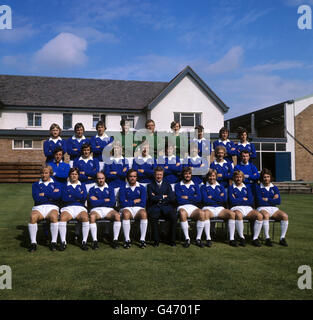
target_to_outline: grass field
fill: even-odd
[[[153,300],[162,299],[196,299],[200,300],[217,299],[313,299],[313,290],[298,290],[297,281],[300,276],[297,272],[299,265],[309,265],[313,269],[313,239],[312,235],[313,225],[313,195],[283,195],[281,208],[289,214],[290,223],[286,238],[289,244],[287,248],[278,245],[280,227],[276,223],[275,244],[273,248],[266,247],[256,248],[252,246],[233,248],[221,239],[213,244],[212,248],[201,249],[193,245],[185,250],[180,243],[174,248],[162,244],[159,248],[147,247],[144,251],[133,245],[130,250],[121,249],[113,250],[107,243],[101,242],[99,251],[89,250],[85,252],[70,242],[66,251],[51,252],[41,240],[37,252],[30,254],[27,250],[29,240],[27,227],[32,201],[30,184],[0,184],[0,198],[2,199],[0,215],[0,265],[9,265],[12,269],[12,290],[0,290],[0,300],[11,299],[145,299]]]

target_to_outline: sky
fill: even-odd
[[[188,65],[197,73],[230,109],[224,118],[227,119],[285,101],[313,94],[313,30],[301,30],[298,26],[298,19],[302,16],[298,12],[298,7],[303,4],[309,5],[313,10],[313,0],[156,0],[24,0],[0,0],[0,5],[9,5],[12,11],[12,30],[0,30],[0,74],[132,80],[155,81],[169,81]]]

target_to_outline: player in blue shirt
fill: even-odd
[[[70,167],[68,163],[63,162],[64,151],[61,147],[57,147],[54,151],[54,158],[51,162],[47,163],[52,167],[53,171],[53,176],[54,180],[60,184],[61,184],[62,188],[66,185]]]
[[[108,185],[106,182],[106,178],[103,172],[98,172],[96,176],[96,182],[95,186],[90,189],[88,197],[91,208],[90,213],[90,231],[93,241],[91,246],[94,250],[99,248],[97,238],[97,227],[96,220],[103,219],[108,219],[114,221],[113,226],[113,243],[112,245],[114,249],[118,249],[118,238],[121,226],[120,215],[118,212],[113,209],[115,202],[115,196],[113,187]]]
[[[50,227],[51,234],[52,238],[50,250],[55,251],[57,248],[58,220],[59,208],[57,204],[61,196],[61,192],[60,187],[51,177],[53,172],[51,166],[46,165],[41,168],[41,179],[37,182],[33,183],[32,188],[32,196],[34,201],[34,205],[31,212],[30,219],[30,224],[29,222],[28,227],[31,243],[29,248],[29,252],[34,252],[37,248],[37,243],[36,239],[38,227],[37,222],[41,220],[46,219],[51,222]]]
[[[245,150],[242,150],[240,154],[241,160],[235,167],[234,170],[236,171],[241,170],[244,174],[244,184],[249,187],[250,187],[253,193],[254,196],[255,194],[255,190],[256,184],[260,176],[257,169],[255,165],[250,162],[250,155],[249,151]]]
[[[241,246],[245,246],[245,239],[243,233],[244,227],[243,222],[243,218],[248,219],[254,221],[254,226],[253,239],[252,244],[257,247],[260,247],[261,245],[258,239],[263,223],[263,218],[262,214],[252,208],[254,200],[251,189],[243,183],[244,177],[244,173],[239,170],[234,172],[233,179],[234,183],[229,187],[228,197],[231,208],[231,211],[235,212],[236,218],[236,228],[240,238],[240,242],[239,243]]]
[[[91,154],[91,146],[87,143],[82,145],[81,150],[81,154],[82,154],[78,159],[74,160],[74,164],[73,165],[74,167],[79,169],[79,180],[83,183],[85,184],[87,192],[88,194],[90,188],[94,186],[95,179],[97,171],[98,173],[99,171],[99,163],[98,159],[93,158]]]
[[[67,139],[66,144],[66,150],[70,157],[70,166],[73,167],[73,162],[81,156],[81,148],[83,144],[88,143],[89,143],[89,139],[87,139],[84,135],[84,131],[85,131],[84,127],[82,123],[76,123],[74,129],[75,134],[71,138]]]
[[[217,171],[213,169],[210,169],[205,178],[205,184],[201,186],[200,190],[202,198],[202,202],[204,206],[202,209],[205,213],[206,217],[206,222],[208,219],[207,227],[207,231],[206,233],[207,237],[207,241],[209,240],[211,245],[210,228],[210,218],[220,218],[228,221],[229,235],[230,239],[229,243],[231,246],[238,247],[237,243],[234,238],[235,228],[235,213],[230,210],[224,208],[227,201],[227,194],[225,189],[222,185],[217,182]],[[205,232],[206,230],[206,224],[205,226]]]
[[[100,171],[104,170],[103,169],[104,161],[102,154],[104,148],[109,144],[113,142],[113,138],[108,136],[105,132],[106,131],[106,127],[104,122],[103,121],[99,121],[96,125],[97,135],[92,137],[91,136],[90,142],[93,155],[93,158],[98,159],[100,166]]]
[[[184,167],[182,171],[182,181],[175,185],[175,192],[176,198],[178,205],[177,211],[181,222],[181,227],[185,237],[185,242],[183,246],[187,249],[190,245],[190,239],[188,229],[188,222],[187,218],[193,219],[197,221],[197,228],[196,245],[203,249],[204,245],[201,241],[201,237],[205,226],[205,215],[204,211],[199,208],[201,201],[201,195],[200,190],[198,185],[192,181],[192,170],[188,167]]]
[[[170,183],[174,191],[174,185],[179,181],[179,177],[182,169],[182,165],[179,157],[174,155],[174,153],[175,149],[173,145],[169,144],[168,143],[165,147],[165,156],[159,156],[156,161],[155,166],[156,167],[161,166],[164,170],[164,181]]]
[[[66,153],[66,141],[60,137],[62,131],[59,125],[54,123],[50,126],[50,138],[45,141],[44,142],[43,149],[44,147],[44,153],[46,157],[46,163],[51,162],[53,159],[54,152],[55,148],[60,147],[63,149],[64,153]]]
[[[79,168],[71,168],[69,174],[69,179],[66,186],[62,190],[62,196],[63,206],[61,209],[61,215],[59,225],[59,232],[61,241],[60,250],[63,251],[66,249],[66,236],[67,222],[70,220],[75,219],[82,222],[82,234],[83,238],[81,248],[88,251],[87,240],[89,232],[89,222],[87,210],[84,206],[85,202],[87,198],[87,193],[85,185],[79,181]]]
[[[225,157],[227,161],[233,162],[233,157],[237,155],[236,151],[236,147],[234,142],[230,140],[229,139],[229,132],[227,128],[225,127],[224,127],[220,129],[219,134],[219,139],[213,142],[213,150],[216,150],[217,146],[222,146],[226,148],[226,150],[227,156]]]
[[[254,144],[249,142],[248,132],[245,128],[241,128],[238,132],[238,138],[240,141],[235,145],[236,149],[237,160],[237,164],[239,163],[240,159],[241,152],[244,150],[248,151],[250,155],[250,162],[254,159],[256,159],[256,151],[255,146]]]
[[[217,182],[222,185],[225,189],[227,189],[233,176],[233,170],[234,172],[233,164],[226,159],[226,148],[223,146],[218,145],[215,149],[215,155],[216,159],[210,164],[210,168],[216,170],[217,174]]]
[[[261,173],[260,185],[256,187],[257,209],[263,216],[263,228],[266,240],[265,243],[268,246],[274,246],[269,236],[269,218],[281,221],[281,233],[280,240],[279,244],[283,246],[288,246],[285,236],[288,228],[288,215],[277,207],[281,202],[280,194],[279,190],[276,186],[272,184],[272,174],[270,170],[264,168]]]
[[[211,153],[211,144],[210,140],[206,139],[204,136],[204,127],[201,125],[199,125],[195,127],[197,138],[192,139],[191,141],[198,144],[198,155],[208,160],[209,162],[209,159],[208,159]]]
[[[123,245],[124,249],[129,249],[131,244],[130,239],[130,219],[140,219],[140,239],[139,248],[145,248],[146,244],[145,240],[147,229],[148,222],[147,217],[147,213],[145,209],[147,197],[147,192],[145,187],[137,182],[137,171],[131,168],[127,173],[127,182],[124,186],[120,188],[119,195],[120,205],[121,209],[120,212],[122,216],[122,224],[125,241]]]
[[[146,186],[153,181],[154,159],[149,153],[150,148],[149,146],[149,142],[145,140],[140,146],[141,155],[137,157],[133,160],[132,168],[137,171],[138,175],[138,182],[143,185]]]

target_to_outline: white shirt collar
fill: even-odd
[[[124,160],[124,158],[125,157],[121,156],[117,158],[113,157],[110,157],[111,162],[112,161],[119,162],[120,160]]]
[[[95,188],[96,190],[97,188],[101,190],[102,191],[106,188],[108,188],[108,186],[106,182],[102,187],[98,186],[96,183]]]
[[[206,186],[209,187],[209,186],[213,188],[214,189],[217,187],[215,186],[220,186],[220,185],[217,181],[215,184],[211,184],[208,182],[206,182]]]
[[[172,161],[170,160],[175,159],[176,159],[176,156],[174,155],[170,156],[167,156],[168,160]]]
[[[240,165],[247,166],[251,163],[248,162],[247,164],[244,164],[241,160]]]
[[[82,140],[86,139],[84,135],[80,138],[76,138],[76,137],[74,134],[72,137],[73,140],[77,140],[79,142]]]
[[[191,180],[189,184],[185,184],[183,181],[183,179],[180,183],[180,185],[183,185],[187,187],[188,188],[192,185],[194,185],[194,182]]]
[[[44,184],[46,185],[44,186],[48,186],[49,183],[53,183],[55,181],[51,178],[51,176],[49,180],[44,182],[41,178],[39,181],[39,184],[43,183]]]
[[[91,155],[87,158],[86,159],[81,156],[80,156],[79,160],[83,160],[86,164],[89,160],[93,160],[93,156]]]
[[[244,144],[240,142],[239,141],[238,145],[243,145],[244,147],[249,144],[251,143],[247,142]]]
[[[219,139],[218,141],[219,143],[223,143],[225,145],[229,142],[231,141],[229,139],[225,140],[223,140]]]
[[[69,182],[71,181],[68,181],[67,184],[67,186],[71,186],[70,185],[74,188],[78,185],[81,185],[81,182],[79,181],[75,184]]]
[[[224,166],[222,165],[228,162],[224,159],[223,162],[217,162],[217,160],[214,160],[214,162],[217,166],[217,164],[221,166]]]
[[[145,162],[149,160],[147,159],[151,159],[153,158],[149,155],[145,156],[147,157],[142,157],[140,154],[138,157],[139,160],[143,160]]]
[[[108,136],[105,132],[102,136],[99,136],[97,133],[96,138],[100,138],[101,140],[105,140],[103,139],[108,138]]]
[[[62,140],[62,138],[60,137],[58,137],[55,139],[51,137],[50,136],[49,141],[51,141],[56,142],[60,140]]]
[[[193,161],[200,159],[202,158],[198,155],[194,157],[188,157]]]
[[[53,163],[56,163],[56,161],[57,160],[53,159]],[[59,162],[60,163],[64,162],[63,161],[62,158]]]
[[[270,184],[270,185],[266,187],[267,186],[264,186],[261,182],[260,186],[261,188],[265,188],[268,192],[270,189],[271,188],[275,186],[271,183]]]
[[[126,184],[126,188],[132,188],[133,189],[137,187],[140,187],[140,185],[138,181],[137,181],[135,186],[130,186],[130,185],[127,181]]]
[[[246,188],[246,186],[243,182],[241,187],[235,185],[237,184],[233,183],[233,188],[236,188],[241,191],[243,188]]]

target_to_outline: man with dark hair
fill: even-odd
[[[53,171],[53,177],[55,181],[59,183],[62,187],[67,185],[66,184],[70,168],[69,164],[64,162],[63,161],[62,159],[64,154],[64,150],[60,147],[56,147],[54,150],[53,155],[53,160],[47,164],[52,167]]]
[[[148,202],[148,212],[150,219],[153,233],[154,247],[158,247],[160,242],[158,226],[158,220],[161,218],[170,221],[170,245],[175,247],[177,216],[174,207],[175,199],[175,195],[170,184],[163,180],[164,176],[164,169],[158,166],[154,170],[154,181],[147,186]]]

